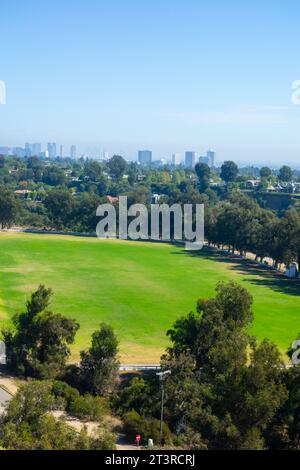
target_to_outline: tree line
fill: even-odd
[[[257,260],[263,262],[265,258],[272,258],[276,268],[281,263],[288,265],[291,261],[296,261],[300,264],[300,215],[296,208],[291,208],[285,212],[283,216],[279,217],[272,211],[261,208],[254,200],[244,195],[237,193],[233,193],[228,200],[218,204],[214,207],[208,207],[206,212],[205,229],[205,235],[207,240],[210,245],[229,248],[233,252],[238,251],[242,255],[247,252],[251,252],[255,254]]]
[[[193,185],[181,184],[179,188],[172,189],[161,202],[171,205],[175,203],[184,204],[190,204],[205,203],[205,238],[211,246],[225,247],[242,254],[249,252],[256,254],[256,259],[262,262],[266,258],[272,258],[275,267],[282,263],[287,265],[292,261],[297,261],[300,265],[300,214],[296,207],[292,207],[279,216],[273,211],[262,208],[254,199],[236,191],[231,191],[222,200],[218,200],[213,191],[209,190],[201,194]],[[75,198],[67,191],[60,189],[53,189],[45,196],[42,210],[45,224],[58,230],[70,230],[85,233],[95,233],[96,226],[99,220],[96,216],[96,207],[107,200],[94,194],[84,193]],[[0,188],[0,223],[3,228],[8,228],[20,220],[22,210],[19,201],[11,191],[5,188]],[[124,194],[128,197],[128,205],[136,203],[146,203],[149,207],[151,203],[151,192],[142,186],[136,190]]]

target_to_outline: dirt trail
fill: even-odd
[[[0,371],[0,386],[1,386],[5,389],[11,394],[13,395],[17,393],[18,389],[22,382],[10,376],[3,374]]]

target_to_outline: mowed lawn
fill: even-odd
[[[220,281],[234,279],[250,290],[254,297],[255,322],[251,330],[259,339],[268,338],[276,342],[284,353],[300,331],[300,291],[299,282],[286,280],[266,271],[237,260],[229,259],[206,249],[191,255],[182,248],[166,244],[148,243],[62,236],[15,233],[0,233],[0,324],[8,324],[14,312],[22,310],[31,293],[41,283],[52,288],[55,295],[50,309],[77,319],[81,325],[73,351],[73,358],[78,359],[80,350],[88,347],[92,333],[102,321],[110,323],[115,329],[120,340],[121,359],[123,363],[156,363],[168,344],[166,333],[177,318],[194,309],[198,298],[213,296],[216,284]]]

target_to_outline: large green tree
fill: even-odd
[[[53,226],[58,229],[63,229],[67,227],[71,227],[73,222],[74,212],[73,214],[75,203],[74,198],[69,191],[60,189],[53,189],[52,191],[48,192],[44,202],[50,220]]]
[[[260,169],[260,175],[262,179],[269,179],[272,175],[272,170],[268,167],[265,166]]]
[[[199,188],[200,192],[203,192],[209,188],[211,173],[210,167],[207,164],[203,163],[197,163],[195,167],[195,171],[199,180]]]
[[[225,161],[221,168],[221,179],[227,183],[236,181],[238,175],[239,169],[238,171],[238,166],[232,161]]]
[[[123,157],[118,155],[114,155],[109,161],[108,163],[108,167],[110,175],[112,179],[117,181],[121,180],[125,172],[127,167],[127,163]]]
[[[200,435],[200,447],[204,444],[210,449],[261,449],[265,447],[264,432],[286,397],[286,390],[281,381],[281,372],[282,362],[277,348],[267,340],[259,344],[250,337],[247,330],[252,320],[252,296],[242,287],[234,283],[218,284],[216,297],[212,299],[199,299],[196,314],[192,313],[176,322],[173,329],[169,331],[172,344],[162,366],[171,370],[171,375],[165,379],[168,392],[166,408],[172,422],[173,428],[192,429]],[[177,361],[182,364],[180,381],[176,381]],[[196,396],[191,395],[194,388]],[[180,414],[180,409],[187,410]]]
[[[289,166],[285,165],[280,168],[280,169],[278,177],[279,181],[284,182],[288,182],[292,181],[293,177],[293,172],[291,168]]]
[[[45,169],[43,173],[43,182],[51,186],[62,186],[66,183],[66,179],[64,171],[61,168],[54,166]]]
[[[36,292],[33,293],[27,304],[25,312],[15,315],[13,319],[14,329],[3,330],[4,341],[6,345],[7,359],[8,366],[15,372],[21,375],[42,378],[55,377],[64,372],[66,361],[70,354],[69,345],[73,343],[79,326],[77,322],[60,314],[51,312],[47,310],[51,299],[52,293],[51,289],[47,289],[41,285]]]
[[[97,224],[99,220],[96,216],[97,207],[101,204],[101,200],[99,196],[92,193],[85,192],[79,194],[74,202],[73,215],[72,220],[73,218],[74,229],[79,232],[88,233],[95,233]]]
[[[102,169],[100,163],[97,162],[92,160],[87,160],[84,167],[84,171],[83,176],[89,179],[94,182],[98,182],[100,178],[102,173]]]
[[[0,228],[9,228],[16,222],[18,217],[20,213],[20,204],[12,191],[2,186],[0,189]]]
[[[93,333],[92,338],[92,344],[89,350],[81,352],[80,374],[81,378],[81,383],[84,390],[95,395],[107,395],[115,386],[119,367],[118,356],[118,340],[111,326],[104,323],[102,323],[99,330]]]

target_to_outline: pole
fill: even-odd
[[[159,376],[160,381],[161,385],[161,407],[160,426],[160,436],[162,440],[163,432],[163,427],[164,409],[164,382],[163,382],[166,375],[171,374],[171,371],[169,370],[166,371],[157,373],[156,375]]]
[[[161,380],[161,412],[160,429],[160,433],[162,439],[163,431],[163,426],[164,408],[164,391],[163,380]]]

